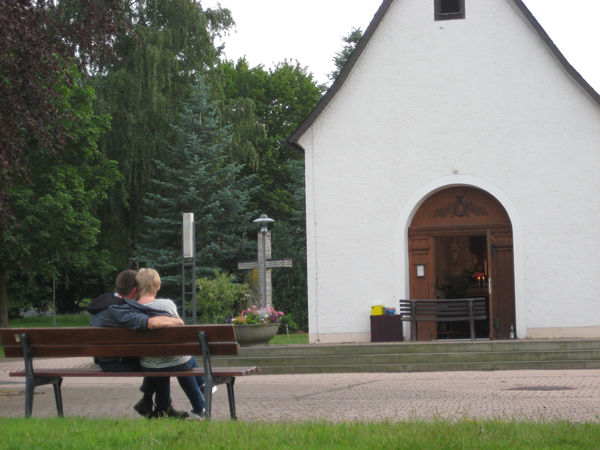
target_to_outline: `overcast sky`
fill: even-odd
[[[237,27],[224,40],[226,57],[233,61],[245,55],[251,66],[262,64],[267,69],[284,60],[298,60],[302,66],[307,66],[319,83],[329,82],[327,75],[334,70],[333,57],[343,46],[342,38],[354,28],[366,29],[382,0],[200,0],[203,8],[215,7],[218,3],[231,11]],[[600,0],[523,0],[567,59],[594,88],[600,92],[600,28],[596,22],[600,14]]]

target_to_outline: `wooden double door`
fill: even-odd
[[[485,338],[508,339],[516,331],[515,313],[514,272],[512,230],[510,220],[504,208],[494,197],[484,191],[470,187],[452,187],[437,192],[426,199],[413,218],[408,233],[410,296],[415,299],[485,297],[488,301],[488,320],[477,324],[477,337]],[[421,322],[418,327],[417,340],[427,340],[466,337],[463,323]]]

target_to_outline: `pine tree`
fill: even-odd
[[[345,36],[342,39],[345,44],[342,49],[334,56],[333,61],[335,65],[335,70],[330,73],[328,77],[331,81],[335,81],[339,75],[345,65],[362,37],[363,33],[360,28],[353,28],[352,31]]]
[[[249,199],[254,190],[255,176],[242,175],[243,166],[230,161],[226,152],[233,136],[228,128],[221,126],[217,107],[210,99],[210,91],[203,79],[199,79],[178,123],[174,128],[176,143],[166,149],[159,160],[155,160],[157,176],[151,182],[151,189],[144,198],[147,213],[139,237],[139,262],[143,265],[156,268],[161,274],[165,293],[175,297],[180,292],[178,287],[181,259],[181,230],[183,212],[194,212],[196,224],[197,276],[213,276],[215,271],[234,272],[238,260],[251,257],[253,248],[245,236],[256,213],[248,209]]]

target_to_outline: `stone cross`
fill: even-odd
[[[276,260],[271,259],[271,234],[267,228],[267,223],[271,223],[275,221],[263,214],[260,218],[253,221],[261,224],[261,228],[258,234],[257,247],[258,253],[258,257],[257,261],[243,262],[238,262],[238,269],[243,270],[247,270],[258,269],[258,275],[260,298],[260,307],[265,307],[272,306],[272,292],[271,273],[272,269],[281,267],[288,268],[292,268],[292,260],[287,258]]]

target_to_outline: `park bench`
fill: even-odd
[[[399,300],[399,313],[403,321],[407,321],[411,322],[411,340],[416,342],[418,322],[424,321],[445,322],[449,322],[468,321],[470,328],[470,339],[475,340],[475,320],[488,319],[487,304],[487,300],[481,296],[477,298],[449,299],[403,299]]]
[[[212,403],[212,387],[219,384],[226,384],[231,418],[236,419],[234,389],[235,377],[254,374],[259,370],[255,367],[212,367],[211,356],[216,355],[237,356],[238,350],[233,325],[193,325],[170,327],[153,330],[136,331],[120,328],[0,328],[0,334],[6,357],[23,357],[25,365],[24,370],[9,372],[10,377],[26,377],[25,417],[31,417],[33,405],[34,391],[37,386],[52,384],[54,392],[58,416],[63,416],[63,406],[61,388],[63,377],[140,377],[149,376],[149,372],[104,372],[92,364],[87,368],[34,368],[34,358],[47,357],[61,358],[94,356],[103,357],[202,355],[202,367],[186,371],[152,372],[151,377],[165,376],[172,377],[205,375],[205,386],[206,420],[210,419]]]

